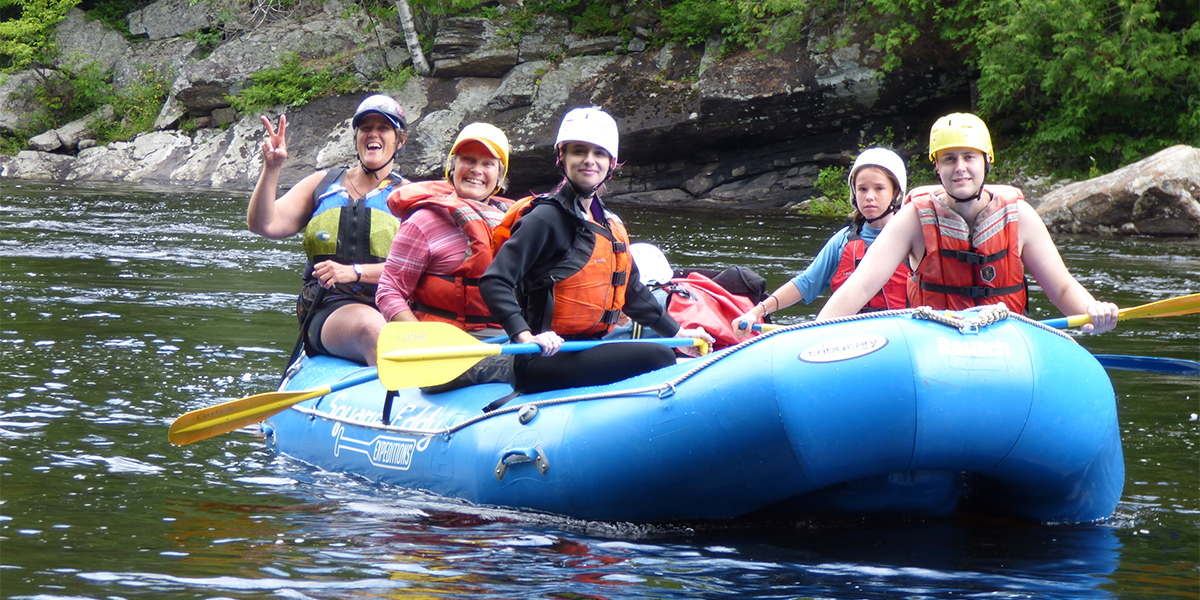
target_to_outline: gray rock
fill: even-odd
[[[289,19],[267,24],[254,31],[220,45],[205,59],[185,65],[173,85],[172,95],[189,115],[200,116],[230,105],[225,96],[238,93],[254,72],[278,66],[281,58],[293,53],[301,57],[316,58],[329,58],[343,53],[356,54],[368,49],[380,49],[384,52],[401,40],[395,29],[380,26],[368,31],[371,23],[361,11],[347,11],[343,0],[332,0],[319,6],[320,10],[301,19]]]
[[[159,130],[176,128],[186,113],[186,109],[180,104],[174,95],[168,97],[158,115],[154,124],[154,128]],[[193,120],[193,124],[197,127],[202,127],[211,126],[211,117],[206,116],[204,117],[198,117]],[[201,125],[200,119],[208,119],[209,122]]]
[[[488,102],[488,106],[498,112],[526,106],[531,106],[542,76],[546,74],[552,68],[551,64],[545,61],[535,61],[522,63],[513,68],[505,75],[493,96]]]
[[[75,152],[83,139],[95,139],[89,127],[90,122],[100,120],[111,120],[115,114],[112,106],[104,106],[99,110],[85,117],[73,121],[53,130],[45,132],[29,140],[29,149],[41,152],[48,152],[71,153]]]
[[[804,41],[776,54],[743,53],[724,57],[721,38],[713,38],[701,49],[669,44],[654,52],[624,54],[624,38],[581,39],[569,33],[569,23],[563,17],[538,17],[532,31],[519,31],[503,16],[494,22],[472,18],[442,19],[431,55],[439,76],[414,78],[402,89],[389,91],[404,107],[411,129],[398,161],[405,174],[417,179],[440,178],[449,144],[465,124],[476,121],[492,122],[508,134],[512,151],[510,178],[514,191],[545,190],[558,181],[552,147],[560,118],[573,106],[600,106],[614,114],[620,127],[622,168],[609,186],[615,202],[775,208],[806,200],[821,167],[851,163],[854,148],[891,128],[897,137],[918,136],[947,104],[970,96],[967,75],[910,57],[896,70],[880,75],[881,56],[871,50],[867,32],[828,52]],[[28,177],[206,186],[250,190],[261,170],[262,125],[257,115],[233,115],[225,96],[246,87],[250,76],[293,52],[303,57],[352,61],[357,80],[368,89],[287,109],[289,158],[280,177],[284,189],[318,169],[355,163],[349,117],[359,101],[375,89],[378,74],[408,60],[395,23],[382,23],[372,32],[363,12],[349,9],[346,0],[332,0],[324,5],[300,3],[295,16],[245,29],[204,59],[195,59],[195,45],[179,36],[133,45],[133,55],[115,63],[120,86],[135,81],[138,64],[180,71],[156,127],[170,129],[186,118],[198,128],[191,137],[172,131],[145,134],[132,141],[87,148],[86,137],[77,139],[78,157],[64,161],[40,151],[0,159],[0,168]],[[653,31],[652,11],[640,9],[630,31]],[[1120,231],[1140,230],[1147,222],[1129,218],[1106,227]],[[0,101],[0,128],[14,109]],[[264,111],[274,121],[282,108]],[[518,4],[504,0],[500,13]],[[231,119],[226,129],[210,128]],[[455,74],[487,75],[452,79]]]
[[[38,78],[32,69],[0,76],[0,131],[8,133],[23,131],[29,127],[32,122],[45,111],[40,103],[29,99],[28,92],[38,84]]]
[[[65,155],[26,150],[20,152],[15,156],[0,155],[0,176],[8,178],[54,181],[64,180],[71,174],[76,158]]]
[[[375,47],[356,54],[353,59],[354,69],[368,80],[376,79],[384,72],[399,69],[412,63],[410,54],[407,49],[401,46],[390,46],[383,48]]]
[[[144,72],[148,69],[170,82],[174,81],[197,48],[195,42],[186,38],[173,38],[146,42],[132,46],[128,54],[119,58],[114,65],[113,83],[116,88],[123,89],[140,84],[147,78]]]
[[[613,54],[623,50],[624,40],[619,36],[604,36],[589,38],[581,38],[572,34],[566,37],[567,49],[565,53],[568,56],[581,56],[590,55]]]
[[[543,60],[556,55],[561,56],[566,50],[565,39],[570,30],[570,23],[565,17],[553,16],[539,16],[534,19],[533,31],[523,33],[517,44],[519,61],[524,62]]]
[[[227,125],[233,122],[237,115],[236,110],[231,107],[227,107],[214,110],[211,115],[216,126],[222,126]]]
[[[635,204],[643,206],[664,207],[678,206],[689,203],[694,200],[693,196],[680,189],[661,189],[657,190],[619,194],[615,193],[607,198],[606,202],[613,204]]]
[[[431,54],[434,76],[441,78],[464,77],[480,77],[499,78],[518,63],[518,49],[513,40],[491,21],[481,17],[457,17],[443,20],[439,26]]]
[[[216,25],[215,17],[219,3],[209,1],[195,2],[188,0],[160,0],[142,9],[131,13],[126,18],[130,32],[134,35],[147,37],[151,41],[180,36]]]
[[[1064,186],[1049,193],[1043,197],[1037,210],[1050,230],[1080,233],[1117,232],[1164,236],[1197,236],[1200,232],[1200,149],[1183,145],[1176,145],[1101,177]]]
[[[29,139],[27,143],[28,148],[37,152],[54,152],[63,147],[62,142],[58,135],[57,130],[50,130],[37,135]]]
[[[130,52],[130,46],[121,33],[111,29],[100,22],[86,19],[84,12],[76,8],[71,8],[56,30],[56,38],[63,55],[58,64],[79,68],[91,62],[97,62],[105,69],[113,68],[116,63]]]

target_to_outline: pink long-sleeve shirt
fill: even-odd
[[[376,293],[376,305],[388,321],[401,312],[411,310],[408,301],[416,289],[423,274],[447,275],[462,264],[469,248],[469,238],[455,223],[448,211],[439,207],[426,207],[414,212],[402,222],[392,243]]]

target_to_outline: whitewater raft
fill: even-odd
[[[1097,521],[1110,516],[1121,496],[1124,468],[1113,387],[1102,366],[1068,335],[1019,316],[1001,312],[936,313],[925,308],[778,329],[721,352],[608,385],[519,396],[489,413],[483,409],[512,391],[506,384],[484,384],[435,395],[408,388],[389,395],[377,379],[298,404],[263,423],[268,442],[279,452],[328,470],[357,474],[382,483],[423,490],[479,504],[528,509],[586,519],[651,522],[734,518],[752,514],[821,515],[907,514],[938,517],[962,510],[1054,523]],[[304,359],[293,368],[280,390],[303,390],[362,375],[363,365],[322,356]]]

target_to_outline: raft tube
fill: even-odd
[[[981,325],[979,314],[907,310],[779,329],[718,353],[608,385],[523,395],[486,414],[483,408],[513,391],[505,384],[478,385],[436,395],[403,388],[387,403],[388,393],[376,380],[301,403],[263,423],[270,444],[279,452],[328,470],[357,474],[382,483],[423,490],[480,504],[535,510],[586,519],[652,522],[734,518],[765,510],[799,516],[822,514],[857,515],[892,513],[938,516],[965,509],[1041,522],[1089,522],[1109,517],[1121,496],[1124,472],[1114,393],[1108,376],[1092,355],[1067,335],[1016,315]],[[326,385],[362,373],[363,365],[325,356],[303,357],[280,389],[294,391]]]

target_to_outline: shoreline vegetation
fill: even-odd
[[[790,43],[819,38],[837,46],[866,31],[868,43],[884,54],[884,72],[897,67],[906,53],[930,53],[961,64],[971,77],[975,112],[989,122],[1004,143],[992,180],[1050,181],[1096,177],[1177,143],[1200,146],[1200,25],[1188,0],[958,0],[951,4],[922,0],[862,0],[852,3],[817,0],[529,0],[522,2],[453,0],[358,0],[351,9],[365,11],[375,23],[397,21],[400,7],[412,10],[422,49],[429,54],[438,19],[469,14],[501,22],[514,40],[534,31],[536,16],[549,14],[569,18],[576,36],[622,36],[627,44],[635,35],[652,48],[671,43],[693,46],[720,36],[724,55],[781,53]],[[136,83],[117,89],[112,72],[79,58],[63,58],[55,42],[55,26],[75,5],[132,40],[124,16],[149,4],[149,0],[0,0],[0,76],[31,69],[39,83],[28,93],[47,109],[24,130],[0,136],[0,152],[11,155],[25,148],[28,138],[110,106],[90,124],[101,144],[149,132],[170,91],[170,78],[149,68],[142,70]],[[334,56],[319,62],[281,55],[277,67],[256,73],[247,87],[229,100],[242,114],[278,104],[298,105],[319,97],[360,92],[364,87],[342,68],[353,56]],[[189,35],[206,52],[269,19],[316,0],[192,0],[220,4],[218,23]],[[816,183],[816,200],[809,212],[841,211],[839,190],[844,194],[844,174],[829,166]],[[908,152],[915,185],[931,172],[920,158],[926,139],[879,139],[876,143]],[[382,73],[380,83],[396,90],[417,74],[411,65]],[[190,135],[196,127],[186,119],[178,127]]]

